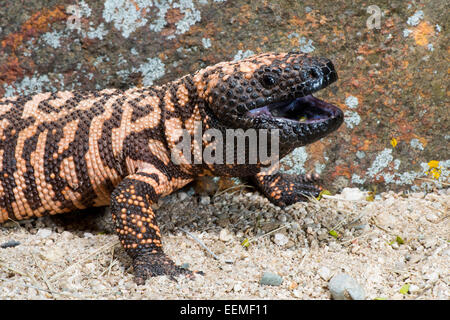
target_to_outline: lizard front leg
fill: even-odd
[[[135,278],[136,283],[144,285],[146,278],[161,275],[167,275],[173,277],[180,274],[193,275],[189,270],[176,266],[172,260],[166,256],[162,249],[161,236],[151,205],[156,202],[160,196],[170,193],[175,187],[181,187],[182,183],[171,183],[161,172],[155,173],[155,169],[153,166],[153,170],[142,170],[125,178],[114,190],[111,197],[111,209],[112,215],[120,241],[128,254],[132,258]]]
[[[287,206],[300,201],[307,201],[309,197],[318,197],[323,188],[319,185],[320,181],[318,174],[296,175],[286,174],[278,172],[274,174],[269,174],[261,172],[252,177],[251,179],[254,185],[273,203],[278,206],[283,207]]]

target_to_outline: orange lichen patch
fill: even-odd
[[[348,178],[349,180],[351,177],[351,172],[350,168],[342,166],[336,166],[335,170],[332,174],[332,177],[333,179],[338,177],[340,176],[344,176]]]
[[[424,46],[426,46],[429,42],[428,38],[433,32],[433,28],[428,22],[424,21],[422,21],[413,32],[414,36],[414,39],[417,45]]]
[[[0,65],[0,84],[3,83],[10,83],[23,76],[25,72],[21,67],[19,61],[19,59],[15,56],[11,56],[7,59],[6,63]]]
[[[7,36],[1,43],[3,48],[7,47],[11,47],[11,51],[15,51],[17,47],[23,42],[31,37],[35,37],[39,34],[46,32],[50,29],[51,24],[56,23],[54,22],[65,20],[67,17],[64,6],[60,5],[52,9],[44,9],[40,12],[33,14],[22,26],[19,32],[14,33]]]
[[[289,19],[288,24],[289,25],[301,27],[303,27],[305,23],[306,22],[304,18],[301,18],[295,15]]]
[[[176,30],[176,23],[182,19],[185,15],[181,12],[179,8],[172,8],[168,9],[165,15],[165,20],[167,23],[165,27],[161,32],[161,36],[166,36],[174,34]]]
[[[313,157],[315,156],[319,156],[324,154],[325,147],[326,147],[325,143],[321,142],[317,142],[308,146],[308,154],[312,155]]]

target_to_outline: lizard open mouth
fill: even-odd
[[[251,110],[247,113],[247,116],[254,117],[266,117],[304,123],[317,123],[341,116],[342,112],[339,108],[329,103],[319,99],[310,94],[309,95],[282,102],[271,103],[262,107]]]

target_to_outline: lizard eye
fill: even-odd
[[[262,79],[262,83],[264,87],[269,88],[276,84],[278,82],[278,78],[272,75],[268,74],[265,74]]]

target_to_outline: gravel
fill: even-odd
[[[178,193],[164,198],[157,213],[163,237],[164,251],[179,265],[189,265],[189,270],[204,271],[193,280],[180,276],[176,282],[165,276],[149,279],[143,286],[137,286],[133,280],[131,261],[118,242],[108,210],[94,209],[87,212],[59,215],[26,221],[5,223],[0,228],[0,244],[13,240],[21,244],[14,247],[0,248],[0,296],[4,299],[332,299],[334,295],[328,287],[338,274],[345,274],[355,280],[365,293],[349,291],[349,287],[339,290],[354,298],[377,299],[437,299],[448,300],[450,296],[450,274],[449,213],[450,193],[446,191],[408,195],[390,192],[379,195],[379,200],[343,200],[342,194],[317,202],[299,203],[283,209],[276,207],[260,194],[244,190],[240,190],[209,197],[210,204],[200,204],[202,198],[186,187]],[[272,273],[279,285],[260,285],[266,272]],[[186,230],[197,238],[220,259],[215,259],[195,240],[180,229]],[[398,291],[408,283],[409,291],[404,294]],[[241,246],[245,239],[249,246]],[[184,192],[188,197],[180,196]]]
[[[276,274],[269,272],[265,272],[262,277],[259,284],[264,285],[277,286],[281,285],[283,281],[282,277]]]
[[[364,300],[365,296],[365,292],[363,287],[355,280],[350,276],[346,274],[336,274],[330,281],[328,287],[334,300]]]

